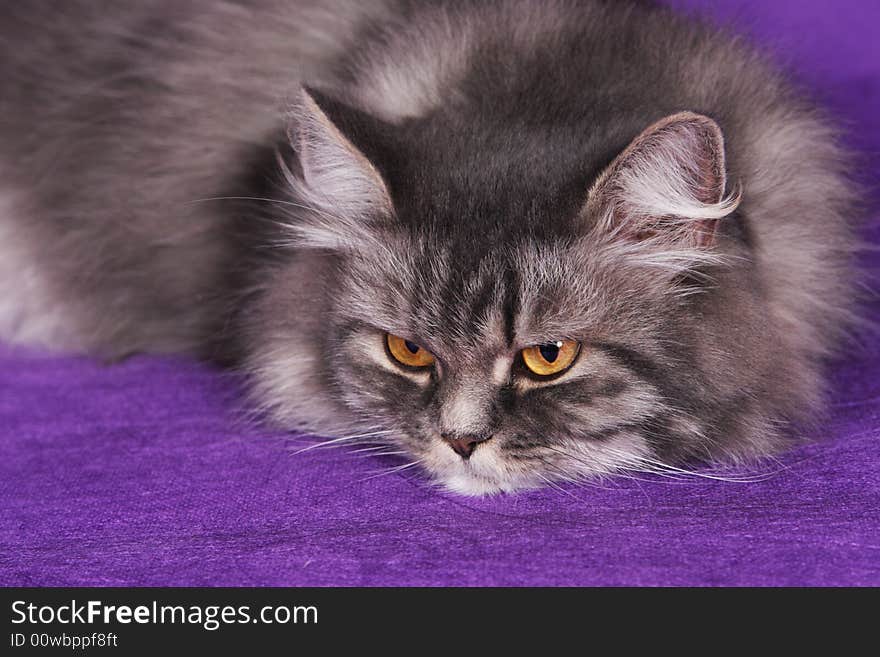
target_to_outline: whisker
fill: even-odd
[[[247,196],[217,196],[215,197],[211,197],[196,199],[187,202],[187,204],[191,204],[205,202],[227,200],[239,200],[265,202],[291,206],[303,209],[312,210],[308,206],[290,201],[265,197]]]
[[[380,456],[384,456],[405,455],[409,452],[401,451],[388,451],[386,452],[375,452],[371,453],[363,454],[357,457],[362,459]],[[355,450],[358,451],[363,451],[361,450]]]
[[[367,439],[392,433],[391,431],[378,431],[374,432],[369,432],[347,436],[337,438],[316,443],[300,449],[291,454],[296,455],[315,449],[327,447],[335,444],[360,440],[367,441]]]
[[[585,502],[572,492],[566,489],[549,478],[540,473],[536,473],[538,477],[542,480],[549,486],[558,492],[565,494],[580,502]]]
[[[350,452],[352,454],[356,454],[364,452],[369,452],[377,450],[385,449],[391,446],[386,444],[379,444],[379,445],[357,449]]]
[[[385,471],[379,472],[358,481],[360,483],[379,477],[402,471],[420,464],[423,461],[420,459],[409,463],[391,468]]]
[[[566,481],[581,486],[594,488],[606,491],[610,489],[596,482],[587,480],[581,476],[573,476],[557,465],[547,460],[542,458],[541,462],[559,475]],[[592,465],[587,461],[579,458],[575,455],[567,453],[561,450],[555,449],[548,445],[544,447],[564,456],[571,458],[585,465]]]
[[[219,201],[227,200],[232,201],[253,201],[270,203],[305,210],[322,216],[327,219],[335,220],[336,218],[331,214],[318,208],[290,201],[265,197],[245,196],[218,196],[191,200],[186,203],[191,204],[204,202]]]
[[[639,463],[651,466],[657,469],[657,474],[661,473],[682,475],[732,483],[752,483],[764,481],[774,473],[736,476],[726,476],[709,472],[700,472],[686,469],[643,456],[635,456],[635,460]]]

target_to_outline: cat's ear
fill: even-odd
[[[346,133],[355,130],[358,119],[364,117],[357,111],[312,90],[302,89],[290,115],[288,137],[297,157],[299,171],[295,173],[285,166],[286,177],[298,200],[312,211],[312,218],[295,227],[301,234],[300,244],[321,248],[333,248],[349,245],[366,236],[370,223],[393,215],[393,207],[386,183],[376,167]]]
[[[719,127],[711,118],[691,112],[681,112],[666,117],[651,125],[633,140],[599,177],[588,193],[587,212],[605,234],[631,242],[648,242],[653,245],[673,249],[703,249],[715,245],[717,221],[735,210],[739,202],[739,194],[725,195],[726,182],[724,139]]]

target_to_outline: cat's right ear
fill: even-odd
[[[726,194],[725,145],[721,130],[713,120],[703,115],[685,111],[665,117],[645,129],[601,174],[590,190],[586,209],[600,231],[616,239],[633,244],[641,242],[652,248],[673,251],[710,249],[715,243],[716,223],[736,210],[740,198],[738,192]]]
[[[291,226],[297,235],[297,245],[331,249],[351,248],[371,237],[370,224],[391,217],[394,211],[387,185],[377,168],[346,134],[355,122],[358,112],[312,90],[302,89],[290,115],[287,136],[299,162],[296,173],[282,161],[285,176],[299,203],[305,206],[308,217],[302,217]]]

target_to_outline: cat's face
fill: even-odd
[[[664,316],[651,307],[670,302],[656,295],[656,285],[632,275],[621,280],[600,258],[587,258],[589,244],[582,242],[554,246],[525,243],[485,254],[473,268],[463,271],[455,267],[462,244],[433,244],[423,237],[397,235],[384,258],[349,258],[335,296],[332,335],[327,348],[333,352],[332,372],[346,404],[375,425],[392,431],[381,439],[395,445],[449,488],[464,493],[479,493],[541,485],[549,479],[574,479],[615,469],[630,459],[654,454],[643,427],[668,415],[660,383],[653,376],[673,376],[672,372],[653,373],[640,360],[652,362],[663,354]]]
[[[537,486],[650,464],[672,434],[693,438],[702,428],[669,402],[667,383],[685,374],[671,356],[678,324],[700,268],[712,263],[713,221],[732,210],[736,202],[723,198],[723,152],[717,127],[706,118],[683,113],[648,128],[584,193],[584,203],[555,211],[569,216],[541,217],[535,206],[510,204],[502,221],[486,217],[492,208],[433,201],[395,203],[380,173],[335,127],[314,101],[306,100],[299,173],[289,175],[297,200],[315,211],[294,228],[298,243],[325,263],[319,328],[299,362],[319,363],[325,387],[364,427],[451,490],[475,494]],[[274,388],[304,394],[294,379],[317,376],[312,370],[280,370],[273,372]],[[275,391],[274,406],[286,403]]]

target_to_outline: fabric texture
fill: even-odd
[[[870,341],[866,348],[832,367],[830,416],[813,432],[814,441],[755,468],[744,482],[701,477],[620,479],[589,485],[477,499],[450,495],[428,485],[414,470],[389,471],[397,462],[326,448],[294,454],[310,440],[273,433],[244,420],[240,383],[234,375],[181,358],[141,356],[110,367],[86,358],[50,356],[0,348],[0,585],[880,585],[880,349]],[[772,51],[845,125],[849,143],[863,155],[865,180],[880,180],[880,4],[873,0],[674,0],[671,4],[729,23]],[[880,243],[880,216],[875,209],[867,238]],[[880,252],[865,257],[867,266],[880,271]],[[880,321],[880,304],[869,313]]]

